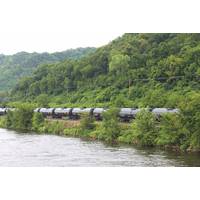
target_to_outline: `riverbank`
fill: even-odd
[[[83,121],[79,120],[72,120],[52,119],[46,119],[39,125],[33,126],[29,129],[25,131],[34,132],[38,134],[50,134],[62,136],[74,137],[78,137],[83,139],[92,140],[97,140],[112,144],[125,144],[137,146],[145,146],[152,147],[156,145],[149,145],[148,144],[144,145],[141,143],[135,138],[134,137],[132,133],[132,128],[131,124],[127,123],[119,123],[118,126],[118,130],[120,130],[120,134],[119,134],[115,136],[111,136],[110,133],[106,133],[104,129],[103,131],[102,125],[103,126],[102,121],[97,121],[93,122],[93,129],[89,129],[86,127],[91,122],[87,122],[87,123],[84,128],[83,125]],[[182,149],[177,145],[157,145],[155,146],[161,149],[163,149],[173,151],[182,151]],[[20,131],[20,129],[6,127],[6,117],[0,117],[0,127]],[[149,140],[149,144],[150,144],[150,138]],[[190,151],[189,149],[186,151]]]
[[[131,123],[120,123],[118,116],[118,110],[113,108],[104,113],[103,120],[99,122],[95,121],[92,117],[88,115],[82,116],[80,121],[74,120],[67,120],[45,119],[41,113],[33,113],[32,108],[23,106],[15,111],[10,112],[5,116],[0,116],[0,127],[9,129],[32,132],[37,132],[39,135],[44,133],[84,138],[92,140],[100,140],[110,144],[116,144],[120,143],[148,147],[156,147],[164,149],[170,149],[174,151],[193,151],[195,152],[200,151],[199,133],[191,131],[196,130],[197,122],[190,119],[188,123],[188,116],[183,113],[170,115],[170,114],[163,115],[159,120],[150,112],[143,109]]]

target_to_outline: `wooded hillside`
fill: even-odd
[[[70,60],[54,64],[46,64],[41,66],[29,77],[22,79],[17,85],[12,92],[12,97],[16,100],[37,101],[38,96],[42,95],[47,97],[49,101],[55,104],[90,106],[108,106],[112,105],[133,107],[137,106],[164,107],[176,107],[179,102],[185,97],[195,95],[199,95],[200,83],[199,85],[200,71],[200,34],[124,34],[123,36],[114,40],[109,44],[98,49],[93,53],[79,60],[74,61]]]
[[[13,88],[19,79],[25,76],[30,75],[31,75],[33,71],[37,68],[38,65],[46,63],[54,63],[65,60],[66,59],[77,59],[82,57],[94,51],[96,49],[94,48],[79,48],[77,49],[71,49],[66,51],[53,53],[52,54],[48,53],[32,53],[22,52],[12,55],[5,55],[1,54],[0,57],[0,91],[7,91]]]

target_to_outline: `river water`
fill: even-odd
[[[168,152],[154,149],[140,149],[128,146],[107,146],[101,142],[87,141],[76,138],[63,137],[52,135],[21,134],[8,130],[0,129],[0,166],[9,167],[48,167],[52,166],[61,167],[82,166],[86,167],[95,166],[99,167],[102,166],[200,166],[200,154],[181,154],[172,152]]]

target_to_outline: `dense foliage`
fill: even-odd
[[[22,105],[13,112],[14,111],[9,111],[7,115],[6,114],[5,123],[6,128],[17,129],[15,130],[20,130],[24,131],[31,130],[32,126],[33,108],[33,107],[23,104],[25,105]]]
[[[92,48],[79,48],[77,49],[71,49],[66,51],[53,53],[52,54],[48,53],[32,53],[22,52],[12,55],[5,55],[1,54],[0,57],[0,91],[6,91],[13,88],[17,82],[20,78],[31,74],[35,69],[38,65],[48,63],[54,63],[65,60],[66,59],[77,59],[82,57],[94,51],[96,49]]]
[[[97,49],[96,51],[88,56],[76,61],[68,60],[55,64],[47,64],[39,67],[31,77],[21,80],[12,92],[13,100],[33,101],[39,95],[44,94],[48,95],[49,101],[54,106],[63,104],[66,106],[72,105],[91,106],[108,106],[113,105],[131,107],[138,106],[142,107],[146,106],[163,107],[176,107],[180,101],[192,91],[199,94],[200,62],[200,34],[126,34],[107,45]]]

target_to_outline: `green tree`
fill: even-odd
[[[156,139],[158,132],[156,119],[154,115],[150,112],[146,110],[142,110],[141,112],[137,114],[136,119],[133,121],[132,126],[132,134],[134,142],[144,146],[154,146],[156,143],[155,139]]]
[[[32,126],[33,108],[32,106],[26,105],[22,105],[19,107],[14,111],[9,111],[7,116],[6,114],[6,124],[8,128],[13,128],[15,129],[24,131],[31,130]]]
[[[44,118],[42,114],[37,112],[33,114],[32,121],[32,127],[34,131],[38,131],[43,124],[44,122]]]
[[[127,72],[127,71],[129,67],[130,57],[128,55],[116,54],[118,55],[113,55],[111,58],[111,60],[109,64],[109,70],[110,72],[114,72],[118,74],[122,74],[126,72]]]
[[[47,94],[43,94],[39,95],[36,99],[36,103],[37,101],[38,106],[43,107],[48,107],[49,105],[50,100]]]
[[[119,124],[118,113],[119,113],[119,109],[115,108],[113,108],[108,111],[106,111],[103,115],[102,130],[102,134],[104,134],[104,140],[110,143],[115,142],[120,134],[121,128]]]
[[[95,128],[94,119],[93,117],[88,114],[82,114],[81,117],[80,126],[83,131],[87,130],[91,130]]]
[[[184,147],[185,143],[187,142],[186,140],[186,136],[188,131],[185,127],[183,123],[182,118],[180,115],[181,114],[167,114],[162,116],[161,121],[159,127],[159,133],[157,138],[156,141],[157,144],[162,146],[163,145],[167,145],[180,146]]]

